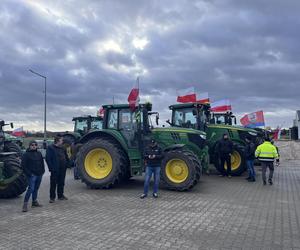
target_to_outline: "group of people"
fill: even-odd
[[[65,148],[63,146],[63,138],[59,135],[54,138],[54,144],[47,147],[46,154],[46,160],[50,174],[50,197],[49,202],[54,203],[57,195],[58,200],[69,200],[64,194],[64,188],[66,172],[69,161]],[[39,207],[43,206],[37,201],[38,192],[45,170],[44,161],[42,155],[37,149],[37,141],[31,141],[27,150],[22,157],[22,166],[26,175],[27,175],[29,184],[25,196],[22,211],[27,213],[29,200],[32,195],[32,207]],[[249,175],[246,179],[250,182],[255,182],[256,173],[254,167],[254,161],[256,157],[260,160],[262,167],[262,178],[264,186],[267,183],[266,172],[269,168],[269,176],[268,181],[270,185],[274,184],[272,180],[274,171],[274,159],[279,159],[278,150],[271,142],[269,138],[266,138],[264,143],[256,147],[250,138],[246,138],[245,156]],[[161,161],[163,157],[163,153],[161,148],[153,138],[147,147],[145,148],[144,159],[146,167],[144,186],[144,191],[140,197],[142,200],[148,196],[149,186],[152,175],[154,176],[153,197],[158,199],[158,192],[160,177]],[[216,147],[219,156],[221,176],[227,176],[231,179],[231,155],[234,150],[234,146],[227,134],[224,134],[222,139],[217,142]]]
[[[254,167],[254,161],[257,157],[261,163],[262,169],[262,176],[263,184],[266,185],[266,174],[268,168],[269,170],[269,174],[268,181],[271,186],[273,184],[274,162],[275,159],[278,164],[279,160],[278,148],[273,145],[273,141],[271,141],[269,137],[265,138],[265,141],[257,147],[252,141],[250,137],[245,137],[246,144],[244,153],[248,170],[248,177],[245,179],[251,182],[256,182],[256,175]],[[233,146],[233,142],[229,138],[227,134],[224,134],[222,139],[217,142],[216,149],[219,155],[220,159],[220,176],[227,176],[231,179],[231,155],[234,149]],[[225,168],[225,162],[226,164],[226,171]]]
[[[256,174],[254,166],[254,161],[257,157],[261,163],[262,169],[262,175],[263,185],[266,185],[267,181],[266,173],[269,168],[268,184],[273,185],[274,161],[275,159],[278,164],[279,160],[278,148],[273,145],[273,141],[270,140],[270,138],[265,138],[265,141],[257,147],[252,141],[250,137],[245,138],[246,144],[244,153],[248,170],[248,177],[245,179],[250,182],[256,182]],[[140,197],[142,199],[148,196],[149,185],[152,174],[154,176],[153,197],[156,198],[158,197],[158,190],[160,175],[160,170],[161,160],[163,157],[162,150],[159,146],[154,140],[151,141],[148,147],[145,151],[144,157],[146,166],[144,186],[144,191]],[[227,134],[224,134],[222,138],[216,143],[216,147],[215,149],[218,155],[218,161],[220,164],[219,166],[220,176],[231,178],[231,156],[234,150],[234,145]]]
[[[65,181],[66,171],[69,161],[65,148],[63,146],[63,138],[58,134],[54,139],[54,144],[47,147],[46,154],[46,160],[47,164],[50,174],[50,197],[49,202],[54,204],[57,195],[57,200],[69,200],[64,194],[64,187]],[[41,153],[37,149],[38,145],[36,141],[31,141],[28,148],[22,157],[21,161],[22,167],[28,179],[28,188],[27,188],[22,209],[23,213],[28,211],[28,204],[31,196],[32,198],[32,207],[42,207],[38,200],[38,193],[40,185],[42,181],[43,175],[45,172],[45,166],[43,157]]]

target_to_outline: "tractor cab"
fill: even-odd
[[[231,125],[235,125],[237,124],[236,117],[232,112],[226,112],[224,113],[211,113],[211,118],[209,123],[212,124],[218,124]]]
[[[89,115],[87,116],[75,117],[71,120],[74,121],[74,132],[76,133],[80,133],[78,134],[83,135],[85,134],[92,129],[101,129],[102,127],[102,117]]]

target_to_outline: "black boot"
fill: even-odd
[[[36,200],[37,201],[32,201],[32,207],[42,207],[42,205]]]

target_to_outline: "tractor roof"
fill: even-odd
[[[129,104],[107,104],[102,106],[105,109],[127,109],[129,108]],[[152,104],[150,103],[146,103],[142,104],[139,104],[139,108],[143,108],[146,107],[148,111],[151,111],[152,109]]]
[[[72,121],[79,120],[91,119],[92,118],[98,120],[103,120],[103,118],[98,116],[97,116],[85,115],[87,116],[83,116],[73,117]]]
[[[173,109],[188,108],[197,107],[199,108],[203,106],[204,107],[210,108],[209,107],[211,106],[208,104],[203,104],[195,102],[190,102],[192,103],[188,103],[174,104],[169,106],[169,109]]]

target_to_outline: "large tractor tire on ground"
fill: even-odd
[[[4,168],[3,172],[4,178],[0,183],[0,198],[13,198],[18,196],[22,194],[26,189],[28,185],[28,182],[26,177],[21,167],[19,158],[14,155],[10,155],[12,156],[8,156],[3,159],[4,164]]]
[[[161,168],[161,181],[163,185],[167,188],[171,190],[182,191],[186,191],[192,189],[199,181],[202,171],[200,162],[194,153],[190,151],[183,149],[174,149],[165,153],[162,161]]]
[[[234,176],[239,176],[243,174],[247,169],[245,155],[245,150],[244,146],[234,143],[233,149],[234,148],[233,152],[231,156],[231,174]],[[213,163],[215,167],[220,173],[222,172],[222,168],[220,162],[220,158],[218,154],[214,154],[213,157]],[[225,163],[225,170],[227,169],[227,165]]]
[[[123,165],[126,165],[127,160],[121,148],[117,145],[113,143],[110,139],[106,138],[98,138],[90,140],[88,143],[83,144],[76,156],[76,165],[78,169],[81,180],[88,186],[92,188],[109,188],[120,182],[125,175]]]
[[[23,153],[22,150],[19,145],[13,142],[5,142],[4,147],[4,151],[7,152],[16,152],[19,158],[20,157],[24,154]]]

